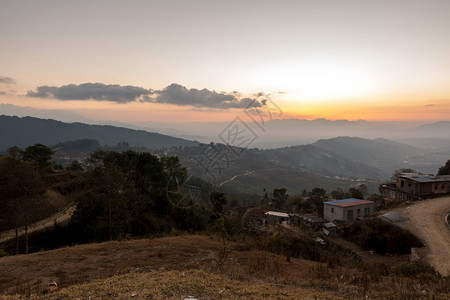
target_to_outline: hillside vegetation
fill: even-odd
[[[97,140],[103,145],[116,145],[121,142],[125,141],[134,146],[139,146],[153,149],[167,147],[172,147],[193,146],[199,144],[196,142],[168,136],[157,133],[153,133],[141,130],[136,130],[112,126],[100,125],[91,125],[80,123],[66,123],[50,119],[46,120],[30,117],[22,117],[0,116],[0,151],[3,151],[10,147],[14,146],[25,147],[37,143],[41,143],[45,145],[50,146],[69,141],[84,139],[92,139]]]

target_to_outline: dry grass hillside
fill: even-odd
[[[225,262],[219,258],[224,246],[217,236],[183,235],[179,236],[82,245],[26,255],[12,256],[0,258],[0,299],[90,299],[154,299],[183,299],[191,295],[199,299],[260,299],[264,298],[287,299],[417,299],[450,299],[450,278],[426,274],[412,276],[388,271],[390,265],[379,263],[363,263],[359,266],[351,268],[292,258],[254,249],[250,246],[241,244],[230,244],[232,250]],[[48,283],[54,281],[59,285],[59,291],[47,293]]]

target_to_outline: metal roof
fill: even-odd
[[[439,182],[446,181],[450,181],[450,176],[446,175],[438,176],[434,176],[426,174],[412,173],[402,173],[397,176],[397,177],[410,179],[411,180],[421,183]]]
[[[289,214],[281,212],[269,211],[265,213],[265,215],[269,215],[281,217],[287,217],[285,218],[289,217]]]
[[[324,204],[325,204],[342,207],[346,207],[359,205],[366,204],[371,204],[375,203],[373,201],[357,199],[355,198],[349,198],[347,199],[341,200],[337,200],[324,202]]]

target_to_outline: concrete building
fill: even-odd
[[[363,218],[373,214],[375,208],[375,204],[373,201],[356,199],[354,198],[348,198],[350,199],[338,200],[324,202],[324,219],[331,221],[335,220],[344,221],[353,221],[359,218]]]
[[[384,191],[384,198],[386,202],[394,201],[409,201],[427,198],[450,193],[450,175],[435,176],[416,173],[402,173],[397,175],[395,183],[392,183],[383,185]]]

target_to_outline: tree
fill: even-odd
[[[347,197],[347,193],[342,190],[341,188],[336,188],[338,189],[331,191],[333,192],[330,192],[331,197],[334,199],[338,200],[345,199]]]
[[[440,167],[438,172],[437,175],[450,175],[450,160],[448,160],[444,166]]]
[[[293,196],[288,198],[287,202],[286,200],[286,205],[289,211],[292,211],[296,213],[312,213],[314,210],[313,206],[309,203],[300,195],[295,195]]]
[[[368,194],[368,188],[366,184],[361,184],[358,186],[358,190],[365,196],[369,195]],[[361,199],[363,199],[362,197]]]
[[[41,168],[47,167],[51,165],[51,158],[54,152],[48,147],[39,143],[32,146],[29,146],[22,152],[23,160],[36,164]]]
[[[71,171],[79,171],[83,170],[83,168],[81,164],[76,160],[75,160],[73,161],[72,162],[70,168]]]
[[[187,224],[179,221],[183,214],[177,206],[171,204],[168,194],[176,196],[179,187],[176,182],[182,184],[186,178],[186,170],[179,162],[178,158],[174,157],[160,159],[149,153],[139,153],[132,151],[121,152],[100,150],[91,154],[87,161],[87,192],[78,200],[78,209],[91,217],[85,218],[83,213],[75,213],[74,222],[82,228],[88,228],[93,240],[115,239],[125,234],[140,235],[170,230],[178,224]]]
[[[315,209],[317,214],[322,217],[323,215],[323,202],[327,199],[326,196],[326,191],[322,188],[317,188],[317,187],[312,189],[312,190],[309,194],[309,199],[310,203],[314,206]]]
[[[216,215],[220,217],[222,215],[223,209],[223,208],[227,203],[224,193],[218,192],[212,192],[210,198],[211,203],[213,207],[213,210]]]
[[[353,198],[360,199],[364,199],[364,194],[361,192],[362,191],[356,188],[350,188],[349,191],[350,197]]]
[[[115,166],[108,166],[106,167],[96,168],[88,172],[87,186],[90,190],[77,199],[77,209],[72,218],[72,222],[80,226],[89,240],[95,240],[99,241],[108,239],[110,240],[118,238],[128,233],[130,229],[131,219],[129,205],[134,196],[133,189],[126,180],[124,174]]]
[[[273,191],[272,207],[277,209],[281,209],[284,208],[286,200],[288,199],[289,195],[286,194],[286,188],[278,188],[280,189],[275,188]]]
[[[38,196],[44,192],[45,188],[40,176],[34,167],[29,163],[20,161],[13,158],[7,158],[0,166],[0,197],[7,201],[9,206],[12,206],[12,210],[14,214],[15,221],[16,241],[16,254],[19,250],[18,237],[19,239],[18,231],[20,226],[25,226],[25,252],[28,253],[28,228],[32,211],[32,199]]]
[[[8,148],[7,152],[11,158],[18,159],[20,160],[22,158],[22,154],[23,150],[17,146],[13,146],[13,147]]]

